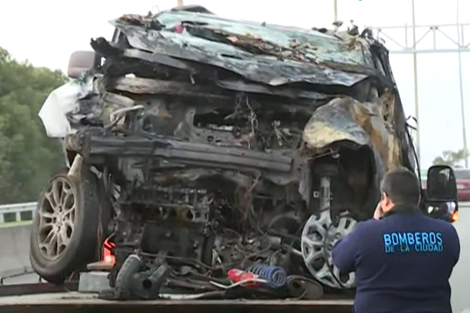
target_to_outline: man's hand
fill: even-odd
[[[381,203],[380,201],[377,205],[377,206],[374,212],[373,218],[377,220],[379,220],[384,214],[383,210],[382,209]]]

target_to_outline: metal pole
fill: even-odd
[[[177,0],[177,6],[183,6],[183,0]]]
[[[334,21],[332,22],[337,22],[338,20],[338,9],[337,0],[334,0]]]
[[[463,147],[465,154],[465,168],[468,168],[467,144],[466,131],[466,122],[464,102],[463,83],[461,53],[459,49],[458,53],[459,80],[460,96],[461,111],[462,129]],[[461,33],[461,29],[459,26],[459,0],[457,0],[457,31],[459,48],[462,46]]]
[[[421,160],[420,134],[419,115],[418,81],[417,66],[416,40],[416,34],[415,11],[415,2],[416,1],[412,0],[412,26],[413,48],[413,63],[414,85],[414,91],[415,113],[415,117],[417,121],[416,141],[417,151],[418,162],[422,161]]]

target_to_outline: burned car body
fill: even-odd
[[[379,182],[385,171],[398,166],[414,167],[413,150],[400,99],[390,67],[387,50],[366,31],[361,34],[321,30],[306,30],[223,19],[200,7],[183,7],[149,16],[126,15],[113,21],[116,31],[112,41],[101,38],[92,41],[94,66],[68,85],[69,94],[60,88],[51,95],[40,113],[49,135],[64,138],[64,147],[70,168],[61,178],[70,186],[87,180],[94,183],[60,192],[48,186],[39,204],[36,226],[56,222],[40,208],[65,200],[73,191],[78,199],[71,206],[82,216],[92,216],[73,222],[70,231],[51,226],[51,232],[73,233],[66,239],[55,243],[48,231],[36,230],[32,242],[32,263],[37,272],[50,281],[58,281],[96,256],[96,250],[106,237],[115,244],[116,263],[110,283],[115,284],[121,266],[130,254],[136,253],[149,269],[165,262],[179,275],[185,268],[206,276],[223,277],[229,268],[245,268],[258,264],[282,267],[289,275],[312,276],[324,285],[335,288],[353,288],[354,276],[341,277],[329,262],[330,246],[354,227],[355,222],[370,218],[379,199]],[[67,258],[58,255],[80,246],[83,252],[72,261],[63,261],[54,273],[49,266]],[[50,255],[48,261],[41,261],[41,253]],[[84,234],[88,244],[79,243]]]

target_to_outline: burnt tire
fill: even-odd
[[[98,256],[97,252],[100,246],[100,204],[98,196],[98,179],[84,164],[79,177],[67,177],[68,168],[60,171],[50,179],[41,195],[37,205],[37,209],[34,215],[30,243],[30,259],[32,267],[40,276],[49,282],[60,285],[69,275],[83,268],[87,264],[96,260]]]

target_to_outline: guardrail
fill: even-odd
[[[4,205],[0,205],[0,224],[3,223],[15,222],[26,221],[32,220],[32,213],[36,210],[37,202],[28,202],[26,203],[8,204]]]

